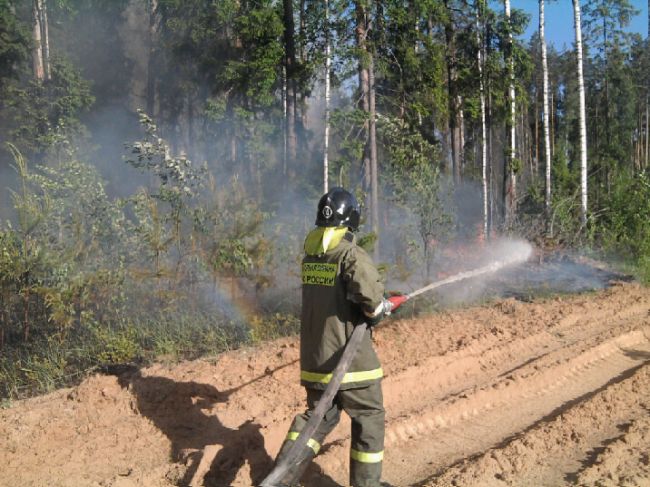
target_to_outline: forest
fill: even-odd
[[[573,5],[574,44],[562,52],[546,42],[544,0],[523,0],[539,7],[539,23],[529,40],[522,35],[532,19],[513,1],[455,0],[0,0],[0,398],[22,397],[73,383],[101,365],[197,357],[297,332],[300,300],[299,267],[304,236],[313,227],[317,198],[334,185],[356,193],[365,213],[358,242],[373,253],[391,283],[429,282],[441,269],[445,250],[512,234],[526,239],[544,251],[576,251],[612,262],[644,282],[650,281],[650,40],[625,29],[638,12],[629,0],[560,0]]]

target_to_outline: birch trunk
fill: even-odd
[[[545,31],[544,0],[539,0],[539,31],[541,50],[543,81],[543,111],[542,115],[544,146],[545,168],[545,206],[547,214],[547,219],[550,215],[551,199],[551,154],[550,143],[549,120],[549,99],[548,95],[549,89],[548,72],[547,55],[547,51],[545,39]]]
[[[42,47],[42,35],[40,5],[40,0],[33,0],[32,5],[32,40],[33,44],[32,51],[32,60],[34,76],[37,81],[43,81],[44,77],[44,71]]]
[[[51,75],[50,51],[49,40],[49,25],[47,11],[47,4],[46,0],[39,0],[40,8],[43,52],[44,78],[46,80],[51,80]]]
[[[580,167],[581,175],[580,179],[581,195],[581,222],[584,227],[587,222],[587,145],[586,122],[586,114],[585,93],[583,71],[583,60],[580,3],[579,0],[572,0],[574,11],[574,24],[576,47],[577,70],[579,103],[579,147]]]
[[[330,123],[330,103],[331,99],[330,90],[331,51],[330,40],[329,9],[329,0],[324,0],[325,6],[325,121],[324,142],[323,165],[323,173],[324,193],[328,193],[328,183],[329,163],[328,158]]]
[[[508,23],[507,66],[509,81],[508,95],[509,101],[509,117],[507,125],[509,136],[508,150],[504,172],[504,222],[506,226],[510,225],[514,216],[515,210],[517,189],[516,186],[516,174],[514,170],[514,166],[516,146],[516,115],[514,77],[514,61],[512,53],[513,39],[510,30],[510,19],[511,15],[510,4],[510,0],[504,0],[504,5],[505,15]]]

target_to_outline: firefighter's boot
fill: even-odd
[[[290,465],[286,473],[280,481],[277,487],[298,487],[300,479],[317,453],[309,446],[305,446],[295,462]],[[276,465],[280,464],[285,456],[286,456],[295,442],[291,440],[284,441],[284,443],[276,459]]]

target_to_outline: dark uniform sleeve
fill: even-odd
[[[368,254],[361,248],[353,246],[343,259],[342,277],[347,287],[347,298],[351,301],[360,305],[363,311],[368,315],[373,314],[377,308],[381,306],[383,301],[384,286],[380,275]]]

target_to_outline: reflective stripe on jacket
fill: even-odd
[[[345,228],[318,227],[309,233],[305,241],[305,256],[302,262],[301,366],[301,383],[308,388],[325,389],[330,380],[332,373],[355,326],[364,321],[364,311],[370,313],[378,307],[383,298],[384,287],[378,272],[371,259],[365,251],[357,246],[354,235]],[[341,389],[350,389],[364,386],[381,379],[383,375],[379,361],[372,345],[370,330],[365,333],[358,351],[341,385]]]

